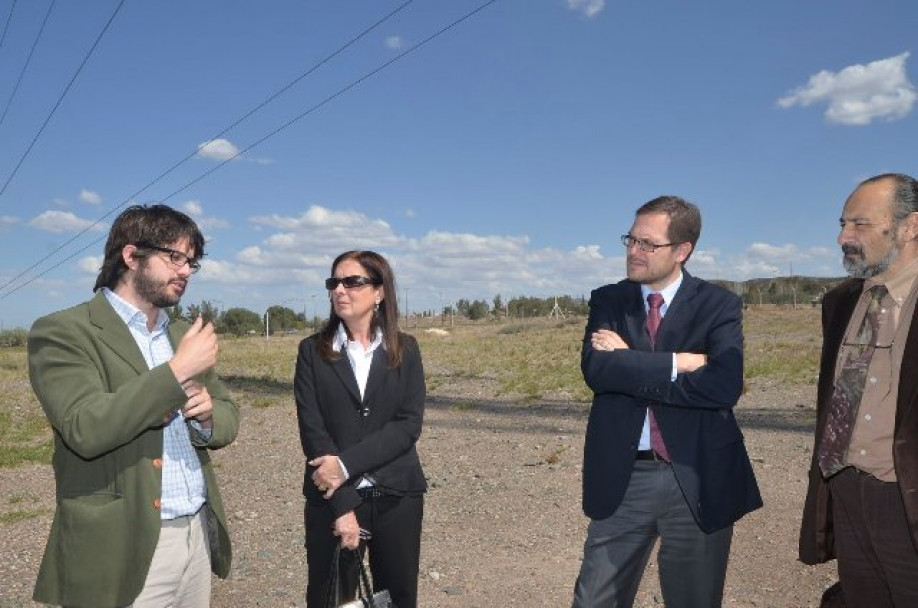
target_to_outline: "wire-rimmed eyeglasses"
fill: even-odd
[[[642,251],[648,253],[653,253],[658,249],[664,247],[676,246],[679,243],[672,243],[656,244],[648,240],[632,236],[631,234],[623,234],[621,238],[622,245],[629,248],[635,244]]]
[[[137,247],[148,249],[168,254],[169,262],[177,269],[181,269],[187,262],[190,272],[193,274],[199,271],[201,267],[200,263],[196,258],[192,258],[181,252],[173,249],[155,245],[147,242],[137,242]]]

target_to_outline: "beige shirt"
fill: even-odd
[[[899,273],[885,282],[888,292],[881,303],[876,348],[870,362],[863,394],[857,413],[847,455],[847,463],[883,481],[894,482],[896,478],[892,452],[900,369],[906,340],[911,323],[899,320],[910,320],[914,314],[918,292],[915,288],[918,277],[918,260],[914,260]],[[846,344],[852,344],[865,316],[870,299],[869,290],[881,282],[869,278],[864,284],[862,293],[849,322],[836,364],[836,377],[848,350]]]

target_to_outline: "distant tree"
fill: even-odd
[[[261,315],[255,312],[242,308],[230,308],[221,315],[222,327],[225,332],[235,335],[240,336],[250,333],[261,333],[263,328]]]
[[[270,325],[269,329],[269,333],[273,333],[299,329],[300,323],[296,312],[289,308],[279,305],[275,305],[268,308],[269,320]]]
[[[469,311],[472,304],[466,299],[459,299],[456,304],[456,313],[462,316],[469,317]]]
[[[197,304],[189,304],[186,311],[184,316],[187,321],[192,322],[200,316],[203,316],[202,306]]]
[[[467,316],[471,320],[477,320],[485,318],[488,315],[489,309],[487,302],[483,300],[476,300],[470,304]]]
[[[201,314],[205,323],[210,322],[218,326],[219,316],[219,310],[212,302],[205,300],[200,305]]]
[[[492,310],[494,315],[498,317],[506,312],[505,307],[500,294],[494,296],[492,303]]]
[[[177,304],[174,306],[166,309],[167,314],[169,318],[170,322],[172,322],[185,319],[184,312],[181,304]]]

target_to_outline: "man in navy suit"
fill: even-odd
[[[573,601],[574,608],[631,606],[656,538],[661,539],[658,559],[663,599],[668,608],[707,608],[721,605],[734,521],[763,504],[733,410],[743,388],[742,304],[735,294],[689,275],[683,268],[700,237],[701,217],[697,207],[676,196],[661,196],[638,208],[631,230],[621,238],[627,250],[627,279],[592,291],[580,367],[594,395],[586,433],[583,475],[583,510],[591,520]]]

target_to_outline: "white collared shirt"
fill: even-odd
[[[175,412],[170,421],[163,429],[161,519],[168,520],[195,514],[206,501],[206,486],[199,459],[190,439],[188,426],[180,412]],[[168,362],[175,354],[167,333],[169,318],[163,310],[159,308],[155,327],[151,332],[147,327],[148,317],[135,306],[107,288],[103,288],[104,295],[118,316],[125,322],[149,369]],[[205,438],[211,431],[202,429],[197,421],[190,421]],[[132,404],[123,404],[128,408]]]

